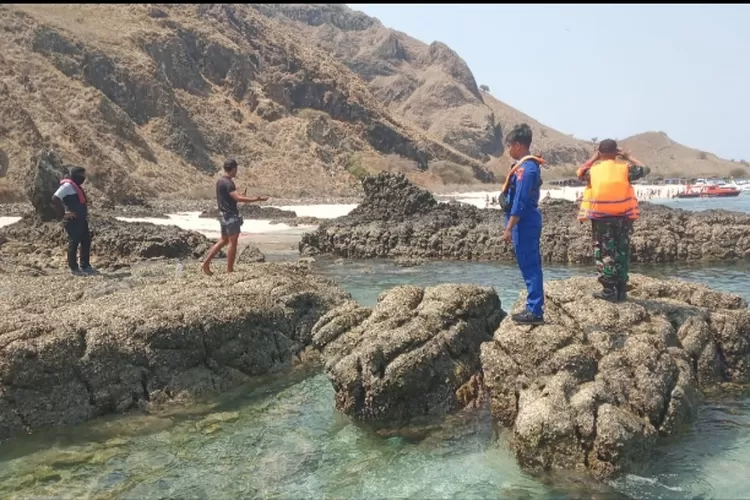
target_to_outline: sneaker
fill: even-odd
[[[511,318],[515,323],[520,324],[539,325],[544,324],[543,316],[539,316],[535,315],[529,311],[525,311],[518,314],[513,315]]]
[[[594,298],[611,302],[615,303],[618,302],[618,290],[615,288],[606,288],[600,292],[596,292],[592,294]]]
[[[73,269],[75,270],[71,270],[71,275],[76,276],[86,276],[86,273],[85,273],[79,269]]]
[[[100,273],[94,268],[90,266],[87,267],[85,267],[81,268],[81,270],[84,274],[89,275],[95,275]]]

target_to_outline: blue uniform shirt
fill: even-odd
[[[519,224],[524,225],[541,225],[541,214],[538,208],[540,196],[540,190],[542,182],[540,168],[539,164],[536,161],[528,159],[515,172],[509,182],[509,187],[507,196],[509,200],[512,200],[512,207],[510,212],[506,216],[506,220],[513,216],[520,216]]]

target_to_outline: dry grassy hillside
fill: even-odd
[[[319,45],[364,78],[376,97],[392,111],[420,127],[430,135],[483,162],[488,162],[497,170],[507,163],[503,158],[503,135],[517,123],[528,122],[535,131],[535,150],[543,154],[553,165],[574,165],[586,159],[591,146],[545,126],[480,90],[470,69],[460,56],[440,41],[428,45],[405,34],[385,27],[377,20],[343,5],[327,4],[253,4],[258,11],[302,31]]]
[[[427,131],[429,135],[452,146],[466,154],[483,161],[502,152],[502,140],[491,109],[484,105],[481,94],[473,75],[464,61],[446,45],[436,42],[428,46],[404,34],[384,27],[378,20],[352,10],[343,5],[327,4],[253,4],[259,11],[302,31],[335,57],[366,79],[375,96],[391,110]]]
[[[739,177],[750,177],[750,169],[747,163],[740,159],[735,162],[719,158],[716,155],[687,147],[672,140],[664,132],[647,132],[620,141],[621,146],[627,150],[633,152],[640,160],[654,169],[655,173],[664,177],[688,177],[721,176],[733,175]]]
[[[406,172],[415,183],[437,190],[449,185],[493,181],[492,171],[501,177],[508,167],[501,138],[513,125],[525,121],[535,130],[534,149],[555,166],[547,177],[568,175],[588,156],[592,146],[545,126],[480,90],[467,64],[440,41],[427,45],[346,7],[332,4],[20,5],[2,4],[0,14],[0,202],[21,198],[23,180],[36,150],[53,146],[68,164],[81,164],[89,169],[93,193],[124,202],[157,196],[208,197],[223,159],[234,156],[246,167],[239,182],[267,195],[291,197],[352,195],[360,191],[357,178],[368,172],[391,170]],[[622,142],[662,175],[725,175],[741,166],[673,143],[661,135],[645,134]]]
[[[544,125],[479,89],[472,73],[461,57],[441,42],[426,44],[382,25],[378,20],[339,4],[253,4],[258,11],[298,30],[363,77],[376,97],[393,112],[422,128],[431,136],[485,163],[490,170],[500,175],[507,171],[508,159],[503,157],[502,136],[517,123],[527,122],[535,132],[533,151],[543,155],[553,167],[547,177],[569,176],[575,172],[575,167],[588,158],[593,148],[591,141],[578,139]],[[648,133],[624,140],[623,145],[653,165],[655,175],[670,175],[682,172],[686,175],[728,175],[731,170],[743,166],[670,142],[669,147],[651,137],[659,134]]]
[[[487,104],[493,111],[499,122],[503,124],[503,131],[511,130],[516,125],[522,123],[528,124],[532,130],[533,136],[532,152],[543,156],[551,166],[550,170],[544,174],[546,178],[554,178],[570,176],[574,174],[576,166],[589,158],[594,147],[592,143],[579,140],[543,125],[536,120],[487,94],[483,97]],[[494,159],[487,164],[488,168],[499,176],[508,170],[510,162],[507,156]]]
[[[359,190],[356,176],[390,158],[402,159],[418,174],[432,175],[429,166],[446,163],[470,174],[471,179],[492,180],[480,163],[427,136],[423,131],[386,111],[359,77],[318,48],[306,43],[291,31],[244,5],[0,5],[0,199],[8,201],[22,193],[20,187],[34,152],[44,145],[56,148],[67,163],[87,166],[93,187],[120,202],[166,194],[192,196],[208,194],[224,158],[232,156],[249,169],[243,175],[253,187],[272,196],[349,195]]]

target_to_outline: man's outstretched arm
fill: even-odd
[[[230,193],[230,195],[233,199],[239,203],[248,203],[261,202],[266,201],[269,197],[259,197],[253,198],[241,195],[235,190]]]

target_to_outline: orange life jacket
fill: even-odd
[[[584,192],[578,216],[578,220],[618,217],[634,220],[638,219],[640,214],[637,200],[634,189],[629,180],[629,163],[622,160],[606,160],[597,162],[589,168],[589,183]],[[579,175],[584,174],[583,169],[579,169]]]
[[[511,178],[515,175],[522,164],[529,159],[533,159],[541,166],[546,163],[540,156],[528,155],[523,157],[514,163],[506,177],[502,190],[498,198],[498,201],[502,210],[506,213],[511,213],[513,200],[507,200],[508,192],[510,185]]]
[[[514,164],[506,177],[501,193],[502,197],[506,195],[510,185],[510,181],[512,177],[516,172],[521,165],[527,160],[532,159],[539,163],[540,165],[544,165],[546,163],[542,157],[532,155],[528,155],[523,157],[516,162]]]

